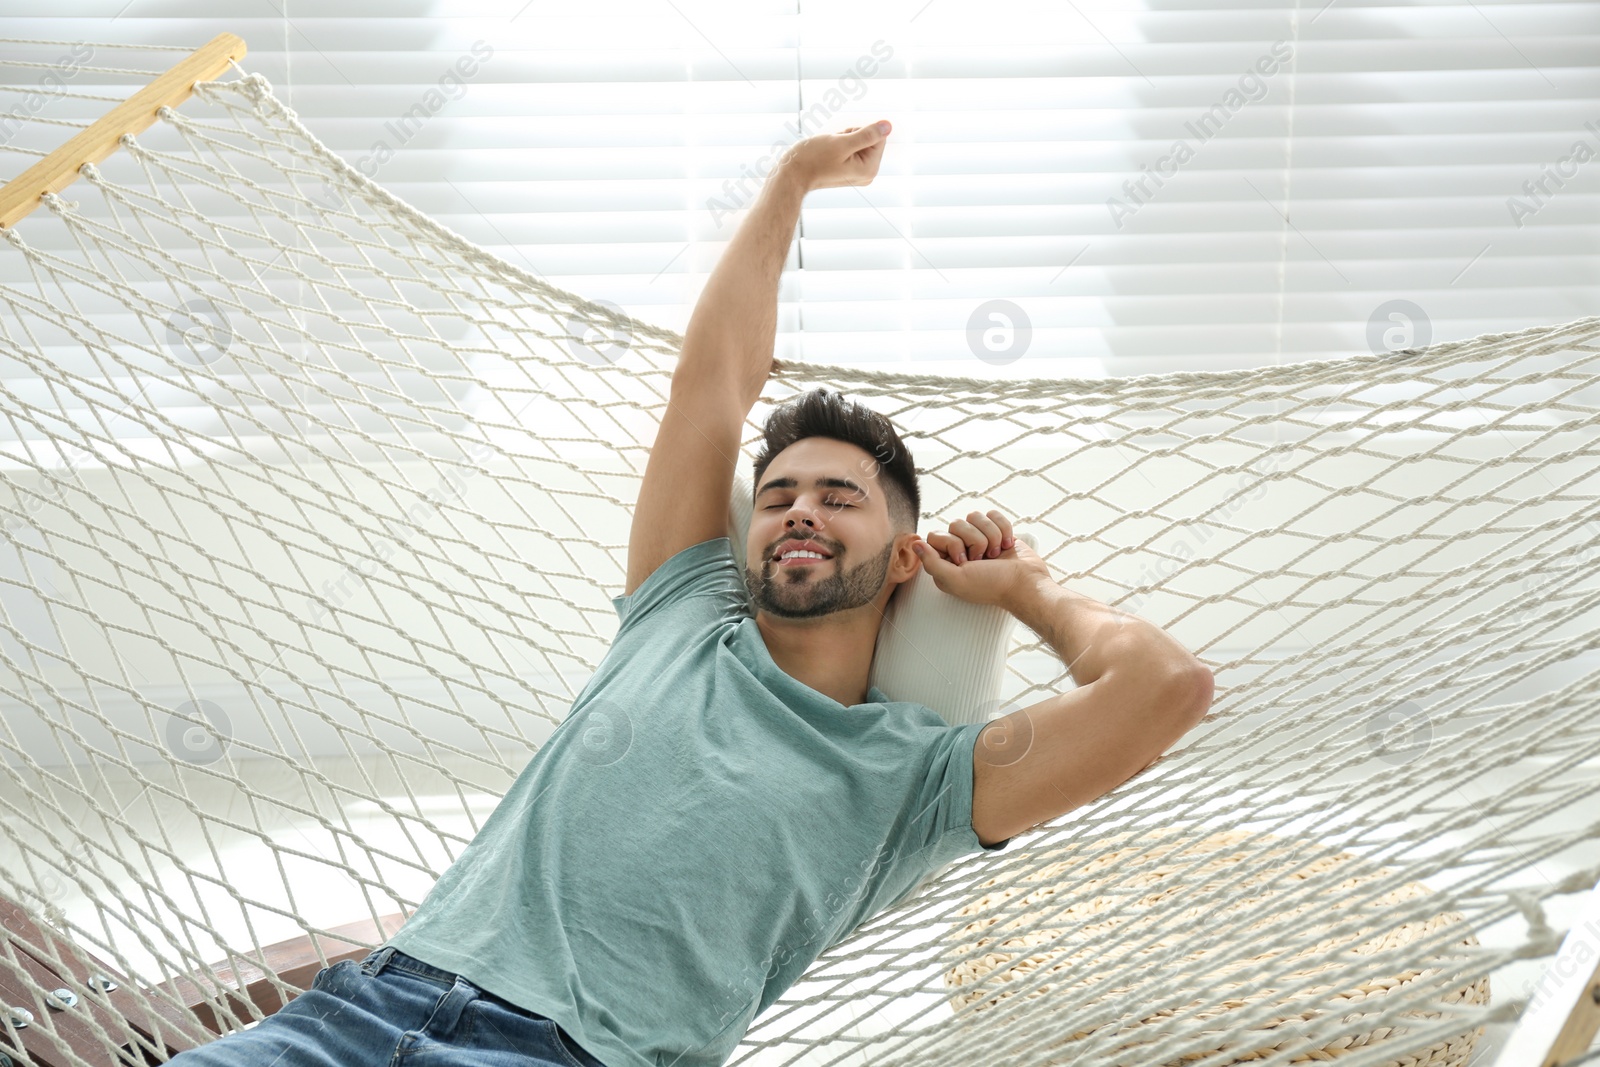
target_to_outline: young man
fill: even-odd
[[[1211,672],[1160,629],[1060,587],[999,511],[974,512],[923,540],[915,532],[921,504],[913,461],[886,418],[823,389],[776,409],[766,424],[742,575],[725,531],[742,427],[772,367],[778,279],[808,190],[872,182],[885,148],[888,123],[804,139],[785,153],[713,273],[691,319],[633,518],[618,636],[569,714],[405,926],[379,951],[320,972],[311,990],[255,1028],[176,1058],[181,1065],[386,1066],[423,1051],[454,1067],[558,1064],[582,1067],[715,1067],[726,1060],[756,1015],[776,1000],[819,954],[963,853],[1003,847],[1012,836],[1095,798],[1148,765],[1207,712]],[[1077,687],[987,724],[950,727],[928,707],[895,701],[866,683],[884,609],[895,588],[924,567],[948,594],[1004,607],[1046,639],[1069,666]]]

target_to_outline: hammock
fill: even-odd
[[[109,1064],[123,1047],[152,1056],[263,1017],[256,1001],[227,993],[250,969],[283,1000],[305,988],[265,969],[266,947],[297,937],[375,948],[461,851],[586,682],[613,634],[633,505],[682,337],[556,287],[474,246],[379,187],[317,141],[260,77],[223,62],[175,106],[0,235],[0,513],[0,894],[18,903],[1,968],[82,968],[78,948],[124,979],[79,990],[73,1011],[38,995],[5,1018],[0,1048],[44,1047],[63,1064]],[[923,482],[922,530],[981,504],[1011,515],[1066,584],[1162,625],[1214,668],[1218,692],[1209,719],[1154,767],[1095,802],[1018,837],[1003,853],[963,858],[829,949],[748,1029],[733,1064],[1280,1064],[1337,1055],[1344,1065],[1463,1063],[1484,1029],[1515,1020],[1570,923],[1570,899],[1600,878],[1600,674],[1599,661],[1600,318],[1410,350],[1249,370],[1100,380],[933,376],[781,361],[747,425],[747,464],[770,406],[821,383],[888,414],[913,450]],[[1006,659],[1003,714],[1073,684],[1049,646],[1018,626]]]

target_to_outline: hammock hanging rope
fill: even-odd
[[[0,230],[0,516],[0,895],[16,902],[0,988],[31,997],[27,1027],[6,1015],[0,1049],[48,1048],[59,1063],[101,1067],[126,1046],[152,1055],[261,1018],[259,1003],[227,993],[269,944],[308,934],[330,943],[360,920],[379,936],[420,901],[563,715],[608,648],[631,511],[682,337],[555,286],[477,247],[385,191],[321,144],[258,76],[231,65],[176,106]],[[1531,997],[1490,974],[1551,957],[1566,932],[1561,901],[1600,880],[1600,553],[1600,317],[1399,352],[1247,370],[1108,379],[984,379],[781,362],[747,425],[747,450],[771,406],[817,384],[843,390],[892,418],[918,461],[926,524],[980,502],[1014,516],[1064,583],[1155,621],[1209,663],[1218,681],[1211,717],[1156,766],[1084,808],[947,870],[828,949],[750,1028],[731,1064],[1281,1064],[1336,1055],[1347,1065],[1464,1063],[1484,1027],[1514,1019]],[[1049,647],[1019,627],[1006,663],[1007,711],[1073,684]],[[17,975],[67,972],[75,944],[128,980],[63,1012]],[[266,974],[281,1000],[304,988]]]

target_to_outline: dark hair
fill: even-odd
[[[832,390],[819,387],[781,404],[770,413],[763,428],[764,440],[754,462],[753,492],[759,491],[762,475],[773,459],[791,444],[808,437],[827,437],[855,445],[878,461],[878,482],[885,487],[886,503],[892,526],[897,532],[916,532],[920,513],[920,487],[912,457],[889,419],[881,414]]]

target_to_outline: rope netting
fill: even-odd
[[[431,221],[324,148],[255,74],[208,85],[5,235],[0,258],[0,460],[6,468],[0,548],[0,888],[33,918],[137,978],[137,996],[199,1018],[165,982],[218,980],[274,942],[413,910],[562,717],[609,646],[632,510],[682,337],[541,281]],[[932,376],[782,361],[746,426],[746,465],[770,406],[821,383],[869,403],[899,426],[922,476],[924,530],[980,504],[1013,516],[1065,584],[1161,624],[1214,669],[1218,690],[1210,717],[1157,765],[1094,803],[1020,836],[1001,854],[968,856],[828,950],[752,1026],[731,1063],[1282,1064],[1333,1049],[1347,1065],[1463,1062],[1481,1027],[1516,1017],[1529,990],[1490,977],[1552,956],[1564,932],[1563,907],[1600,876],[1600,671],[1597,666],[1600,318],[1414,350],[1250,370],[1096,380]],[[999,715],[1072,686],[1066,667],[1035,634],[1017,628]],[[234,1028],[261,1012],[213,993],[204,1002]],[[150,1041],[103,1019],[93,1027],[107,1051]],[[41,996],[30,1008],[36,1033],[65,1025]]]

